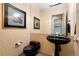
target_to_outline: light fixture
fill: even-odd
[[[63,3],[49,3],[47,4],[51,7],[56,6],[61,4]]]

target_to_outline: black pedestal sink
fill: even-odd
[[[70,42],[70,40],[67,36],[61,35],[48,35],[47,38],[48,42],[49,40],[50,42],[55,44],[55,56],[59,56],[59,52],[61,47],[59,46],[65,44],[66,44]]]

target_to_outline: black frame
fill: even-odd
[[[36,17],[34,17],[34,29],[40,29],[40,19]],[[39,26],[37,28],[35,23],[36,22],[37,19],[39,22]]]
[[[22,10],[21,10],[18,8],[17,8],[14,6],[8,3],[4,3],[4,27],[11,27],[22,28],[26,28],[26,12]],[[8,7],[10,7],[24,14],[24,26],[19,26],[15,25],[17,26],[13,25],[8,25]]]

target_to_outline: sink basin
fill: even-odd
[[[57,35],[48,35],[47,38],[48,41],[55,44],[55,56],[59,56],[59,53],[61,49],[61,46],[60,45],[66,44],[70,42],[70,40],[67,36]]]
[[[58,44],[62,44],[60,45],[65,44],[66,44],[70,42],[70,39],[66,36],[61,36],[49,35],[47,38],[47,40],[53,43]]]

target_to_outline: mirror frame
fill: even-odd
[[[68,17],[67,12],[65,13],[63,13],[52,15],[51,22],[51,35],[52,33],[52,20],[53,16],[62,15],[64,15],[61,17],[65,17],[63,16],[66,15],[65,18],[65,34],[63,34],[67,36],[68,35],[67,32],[68,34],[67,29]]]

